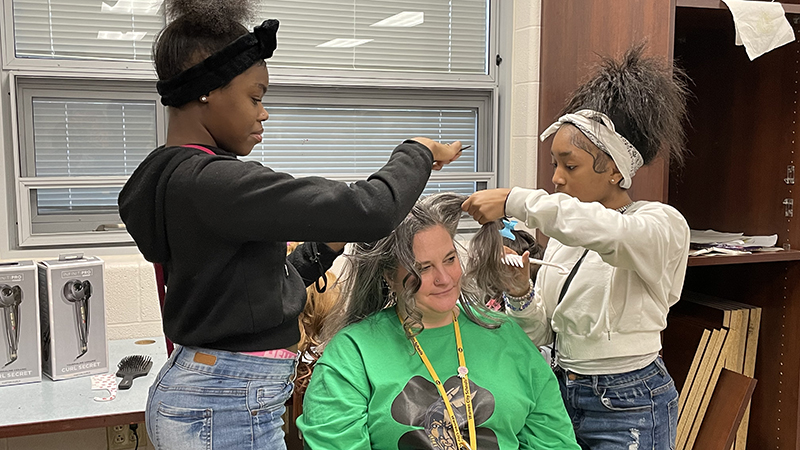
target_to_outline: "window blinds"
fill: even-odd
[[[117,176],[131,174],[142,160],[156,147],[156,106],[154,101],[127,101],[60,99],[41,99],[33,98],[33,118],[34,160],[33,171],[37,177]],[[39,214],[48,214],[107,210],[116,211],[116,199],[120,188],[66,188],[62,189],[39,189],[36,196],[36,206]]]
[[[264,139],[246,159],[256,160],[276,170],[299,176],[317,175],[334,176],[355,181],[375,172],[386,162],[395,146],[407,138],[425,136],[444,142],[461,140],[463,145],[474,145],[477,138],[477,111],[473,109],[446,108],[311,107],[307,106],[278,105],[269,107],[270,119],[265,125]],[[129,175],[156,145],[156,105],[152,102],[34,98],[33,103],[34,168],[37,177],[108,176]],[[73,188],[69,189],[40,189],[36,195],[39,214],[79,211],[86,208],[96,209],[115,208],[118,189],[104,188]],[[459,159],[447,167],[448,174],[464,174],[464,181],[431,183],[427,193],[445,190],[457,190],[464,193],[474,192],[475,186],[470,179],[477,170],[476,154],[474,147],[465,151]]]
[[[443,142],[461,140],[463,146],[474,145],[477,137],[477,111],[472,109],[345,107],[316,107],[281,105],[266,105],[271,117],[264,125],[264,139],[247,158],[256,160],[276,170],[298,175],[336,175],[359,174],[353,179],[359,179],[376,171],[387,161],[393,149],[404,140],[418,136],[424,136]],[[465,151],[459,159],[446,167],[449,173],[457,172],[471,174],[477,171],[474,147]]]
[[[37,214],[42,216],[67,214],[71,213],[76,214],[117,214],[117,199],[122,187],[110,187],[106,188],[40,188],[31,191],[34,196]],[[34,232],[36,228],[34,223]]]
[[[155,35],[166,24],[163,15],[162,0],[12,0],[13,11],[15,54],[19,58],[74,59],[140,61],[151,61],[151,46]]]
[[[295,0],[289,1],[261,0],[259,19],[276,18],[281,22],[278,34],[278,48],[270,62],[270,66],[308,67],[342,69],[484,74],[488,72],[487,59],[488,25],[488,0]],[[321,46],[336,39],[350,40],[351,47]]]
[[[146,155],[156,147],[156,104],[152,101],[132,101],[41,99],[34,98],[33,103],[33,136],[34,142],[35,176],[115,176],[131,174]]]
[[[279,47],[270,63],[277,66],[352,70],[405,71],[433,73],[463,73],[484,74],[488,72],[488,0],[294,0],[290,1],[261,0],[256,16],[260,20],[273,17],[280,20]],[[151,47],[154,37],[165,24],[162,0],[12,0],[16,57],[20,58],[93,59],[132,61],[147,61],[151,59]]]

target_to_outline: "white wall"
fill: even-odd
[[[509,177],[511,186],[534,187],[536,182],[536,151],[538,147],[538,109],[540,30],[540,0],[514,0],[513,50],[509,59],[512,66],[511,124],[510,139],[503,140],[511,143]],[[109,339],[128,339],[162,335],[153,267],[139,255],[100,255],[105,260],[106,282],[106,311]],[[105,428],[79,431],[0,439],[0,450],[66,450],[70,449],[99,450],[106,448]]]
[[[539,63],[541,20],[540,22],[541,0],[514,0],[514,25],[513,51],[511,56],[512,70],[511,123],[511,147],[509,179],[511,186],[535,187],[537,168],[536,154],[538,149]]]

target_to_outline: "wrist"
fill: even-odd
[[[508,203],[510,195],[512,191],[512,189],[508,187],[503,204],[503,212],[504,216],[508,216],[509,214],[507,213],[508,209]]]
[[[416,142],[426,147],[432,152],[433,152],[436,142],[429,138],[423,137],[416,137],[408,140],[415,142]]]
[[[534,294],[534,285],[532,280],[529,280],[529,288],[528,292],[521,296],[514,296],[509,294],[505,292],[502,293],[502,297],[504,301],[506,308],[515,311],[520,311],[528,307],[532,302]]]
[[[527,298],[532,291],[531,283],[532,283],[529,279],[524,286],[515,286],[505,291],[510,298]]]

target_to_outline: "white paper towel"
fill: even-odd
[[[794,31],[785,16],[785,12],[780,2],[747,1],[739,0],[722,0],[729,8],[733,17],[736,33],[736,45],[744,45],[748,57],[752,60],[773,49],[794,41],[795,37]]]

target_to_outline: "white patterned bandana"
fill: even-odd
[[[541,134],[540,138],[541,142],[555,133],[565,123],[570,123],[575,126],[601,150],[611,157],[623,177],[619,185],[625,189],[629,189],[631,185],[631,179],[639,168],[643,166],[643,158],[637,149],[624,137],[615,131],[615,126],[609,117],[602,113],[588,109],[584,109],[571,114],[567,114],[561,117]]]

